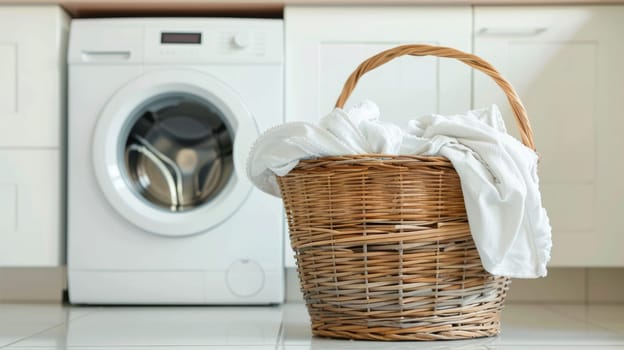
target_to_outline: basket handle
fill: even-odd
[[[345,83],[342,91],[336,103],[336,108],[342,108],[356,86],[359,79],[366,73],[396,58],[404,55],[419,56],[433,56],[451,58],[456,59],[490,76],[499,86],[505,93],[514,113],[517,126],[519,128],[523,144],[531,149],[535,150],[532,130],[528,119],[526,110],[523,105],[517,93],[512,86],[492,65],[475,55],[451,48],[427,45],[403,45],[379,53],[362,62],[350,76]]]

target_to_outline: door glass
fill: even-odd
[[[125,162],[125,175],[127,180],[142,198],[159,207],[174,212],[189,210],[210,201],[221,192],[232,175],[233,169],[232,149],[233,135],[222,112],[209,102],[189,94],[168,94],[153,98],[136,110],[129,120],[134,121],[129,127],[129,131],[122,144]]]

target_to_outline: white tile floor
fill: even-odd
[[[117,349],[128,350],[159,349],[224,349],[229,350],[248,349],[252,350],[279,349],[284,350],[329,349],[498,349],[502,350],[539,349],[599,349],[624,349],[624,305],[529,305],[509,304],[503,312],[502,333],[497,337],[464,341],[386,343],[382,342],[350,341],[315,338],[310,335],[305,307],[301,304],[289,304],[278,307],[73,307],[57,305],[17,305],[5,304],[0,306],[0,348],[18,350],[84,349],[99,350]]]

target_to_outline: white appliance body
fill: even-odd
[[[281,202],[253,188],[245,174],[245,161],[253,142],[262,130],[283,122],[283,33],[281,20],[229,19],[87,19],[72,21],[69,52],[68,181],[68,277],[70,301],[74,303],[118,304],[265,304],[282,302],[284,297],[283,235]],[[184,126],[178,121],[189,119],[192,123]],[[205,149],[193,148],[200,141]],[[172,156],[162,155],[172,147]],[[205,157],[205,169],[198,166]],[[204,121],[202,113],[213,116]],[[203,126],[209,129],[198,137]],[[185,198],[195,198],[186,206]],[[178,149],[170,145],[179,141]]]

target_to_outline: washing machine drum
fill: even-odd
[[[138,193],[150,203],[174,212],[192,209],[209,201],[221,192],[232,176],[233,168],[233,135],[223,115],[211,105],[191,96],[179,95],[161,97],[147,103],[137,111],[138,117],[128,134],[124,150],[126,175]]]
[[[219,80],[201,72],[186,70],[152,72],[138,78],[117,91],[104,108],[97,122],[92,152],[95,174],[103,194],[118,214],[147,232],[171,236],[181,236],[206,232],[225,221],[237,211],[246,199],[252,187],[244,172],[245,159],[258,133],[255,121],[237,93]]]

